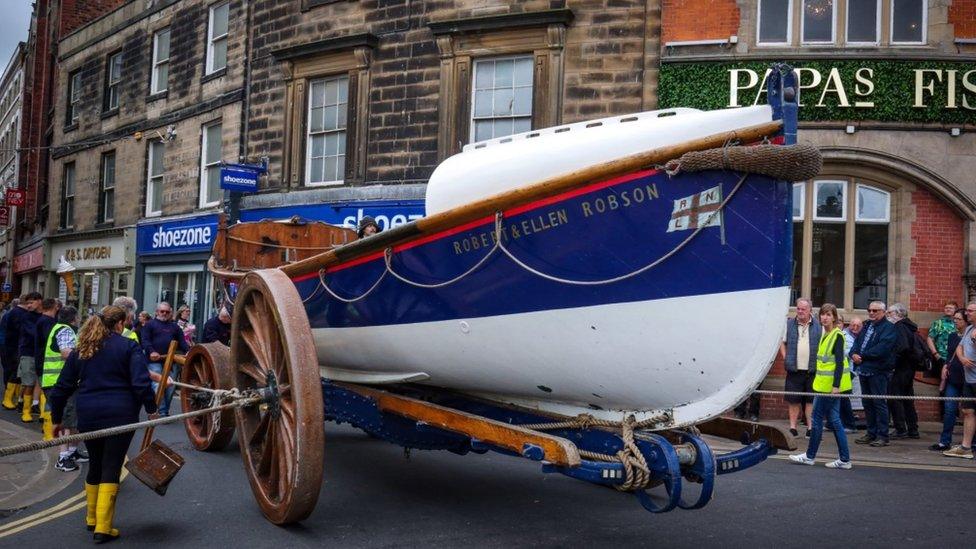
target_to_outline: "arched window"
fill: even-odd
[[[843,309],[865,309],[872,300],[887,301],[888,293],[889,249],[889,226],[891,219],[891,193],[877,185],[852,178],[827,178],[794,184],[793,191],[794,251],[792,302],[801,295],[809,295],[816,307],[828,301]]]

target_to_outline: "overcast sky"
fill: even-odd
[[[0,0],[0,70],[5,69],[18,42],[27,40],[32,9],[32,0]]]

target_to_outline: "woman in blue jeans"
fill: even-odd
[[[814,393],[837,394],[851,390],[851,379],[850,366],[844,351],[844,337],[838,326],[838,315],[836,305],[826,303],[821,306],[819,316],[823,330],[817,353],[817,367],[813,385]],[[812,417],[812,431],[807,452],[790,456],[791,461],[798,464],[813,465],[823,434],[825,417],[833,429],[839,452],[839,459],[826,464],[826,467],[836,469],[851,469],[848,441],[840,417],[839,397],[814,397]]]
[[[962,388],[965,382],[963,367],[955,357],[955,351],[961,340],[961,335],[968,325],[964,309],[957,309],[952,317],[957,333],[949,335],[946,357],[950,357],[942,372],[942,380],[944,384],[944,397],[959,397],[962,393]],[[959,401],[946,401],[944,408],[943,427],[939,442],[930,446],[930,450],[937,451],[944,451],[950,449],[952,445],[952,436],[958,413]]]

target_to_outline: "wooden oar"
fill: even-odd
[[[281,268],[290,277],[302,276],[341,263],[475,220],[579,187],[668,161],[689,152],[717,148],[734,141],[748,143],[776,134],[782,129],[782,121],[774,121],[737,130],[724,132],[677,144],[649,150],[549,178],[539,182],[513,189],[488,197],[396,227]],[[211,260],[210,268],[215,274],[237,278],[244,273],[230,273],[216,267]]]

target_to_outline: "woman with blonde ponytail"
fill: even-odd
[[[145,355],[136,342],[121,335],[127,315],[126,311],[118,307],[110,306],[89,318],[79,332],[77,346],[67,359],[50,397],[55,433],[59,429],[67,399],[77,391],[76,403],[78,430],[84,432],[134,423],[139,420],[140,409],[144,408],[151,419],[158,417]],[[86,441],[90,460],[85,486],[88,506],[86,521],[89,530],[94,530],[95,543],[111,541],[119,537],[119,531],[112,526],[121,470],[126,453],[133,436],[132,432]]]

